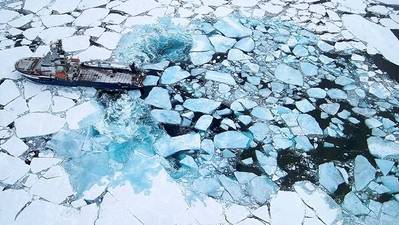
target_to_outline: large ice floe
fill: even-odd
[[[397,79],[399,14],[395,0],[270,1],[256,0],[204,0],[200,1],[138,0],[37,0],[11,1],[0,1],[0,157],[0,224],[96,225],[123,224],[160,224],[316,225],[394,225],[398,224],[399,191],[398,90]],[[50,42],[61,38],[66,54],[79,57],[82,62],[97,59],[118,61],[129,66],[133,64],[148,73],[141,90],[110,92],[88,88],[68,88],[30,83],[14,70],[14,63],[19,59],[31,56],[42,56],[48,51]]]

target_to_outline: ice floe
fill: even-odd
[[[29,113],[15,120],[16,135],[20,138],[33,137],[37,136],[41,136],[55,133],[59,131],[63,127],[65,123],[65,119],[48,113]],[[36,126],[32,126],[33,123]]]

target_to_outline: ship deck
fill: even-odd
[[[144,79],[144,75],[126,72],[114,72],[111,70],[100,69],[90,68],[83,68],[85,69],[81,69],[79,74],[77,78],[77,80],[81,81],[85,81],[103,83],[107,83],[111,84],[112,83],[116,84],[117,83],[130,85],[141,86]]]

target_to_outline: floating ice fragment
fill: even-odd
[[[295,85],[302,86],[303,84],[303,76],[300,71],[297,70],[285,64],[282,64],[278,65],[275,71],[275,75],[278,80],[280,80],[285,83]]]
[[[4,105],[3,106],[7,104],[19,96],[20,94],[19,90],[15,83],[11,80],[5,80],[4,82],[0,84],[0,105]]]
[[[33,137],[37,136],[41,136],[55,133],[59,131],[63,127],[65,123],[65,119],[48,113],[29,113],[15,120],[16,135],[20,138]],[[33,123],[36,126],[32,126]]]
[[[165,89],[160,87],[153,87],[148,96],[146,97],[145,102],[147,104],[157,107],[165,109],[170,109],[172,108],[169,95],[168,90]]]
[[[343,208],[349,211],[354,215],[358,216],[363,215],[367,215],[371,212],[370,211],[362,202],[357,196],[354,192],[349,192],[349,193],[345,195],[344,201],[342,205]]]
[[[389,158],[395,159],[399,158],[399,145],[398,143],[382,139],[383,138],[371,136],[373,137],[368,138],[367,141],[368,146],[370,153],[374,156],[382,159]]]
[[[236,48],[241,50],[245,52],[249,52],[253,51],[255,47],[255,43],[253,39],[249,37],[247,37],[238,41],[234,46]]]
[[[108,15],[109,11],[109,9],[103,8],[93,8],[85,10],[75,19],[76,20],[72,23],[76,26],[89,27],[93,27],[97,26],[101,24],[101,20]]]
[[[337,189],[340,184],[344,182],[345,182],[341,174],[334,165],[334,163],[333,162],[330,162],[319,165],[319,180],[320,184],[324,186],[330,193],[334,193]]]
[[[252,57],[249,56],[240,50],[239,49],[233,48],[228,51],[228,55],[227,58],[228,60],[237,61],[248,60],[252,58]]]
[[[213,50],[213,47],[210,42],[207,36],[205,35],[193,35],[192,37],[193,41],[193,45],[190,51],[193,52],[200,52],[209,51]]]
[[[163,73],[160,80],[161,84],[173,84],[182,80],[190,76],[190,73],[184,70],[179,66],[173,66],[168,68],[167,68]]]
[[[29,170],[29,166],[23,161],[18,158],[10,156],[5,153],[0,153],[0,179],[2,183],[12,185],[17,181],[23,177]]]
[[[312,111],[316,109],[307,99],[305,99],[295,102],[296,107],[302,112],[305,113]]]
[[[214,27],[221,32],[226,36],[232,38],[240,38],[248,36],[250,36],[252,33],[251,29],[248,28],[242,25],[238,19],[231,17],[225,17],[217,21],[214,25]]]
[[[381,171],[383,175],[387,175],[391,170],[392,169],[394,164],[396,164],[393,161],[381,159],[375,159],[376,163]]]
[[[227,132],[220,133],[216,135],[215,135],[214,139],[215,147],[223,149],[224,148],[248,148],[251,140],[249,137],[241,132],[235,131],[225,131]]]
[[[322,130],[317,122],[311,115],[305,114],[300,114],[297,119],[298,123],[305,135],[321,135],[323,134],[323,130]]]
[[[192,111],[197,112],[201,112],[205,114],[210,114],[214,111],[220,106],[221,102],[219,102],[209,99],[203,98],[199,98],[197,99],[187,99],[183,104],[184,107]]]
[[[303,220],[305,216],[305,207],[304,203],[300,199],[298,194],[294,192],[283,191],[279,191],[276,196],[272,199],[270,204],[271,224],[276,225],[288,225],[286,224],[295,225],[301,225]]]
[[[155,109],[150,111],[153,118],[157,121],[161,123],[169,124],[173,124],[178,125],[181,123],[181,119],[180,115],[177,111],[169,110],[165,110]]]
[[[18,157],[23,154],[27,149],[28,151],[28,146],[20,139],[15,136],[13,136],[4,143],[0,145],[0,149],[1,148],[5,150],[12,155]]]
[[[77,35],[75,36],[64,38],[62,40],[62,44],[63,50],[67,52],[72,52],[87,49],[90,45],[90,40],[89,42],[90,37],[88,36],[81,35]]]
[[[205,79],[211,80],[227,84],[232,85],[236,85],[236,83],[234,79],[231,75],[227,73],[223,73],[214,71],[207,71],[205,75]]]
[[[354,173],[354,177],[356,190],[360,191],[367,187],[368,184],[375,178],[376,170],[364,156],[358,155],[355,159]]]
[[[277,184],[274,183],[271,179],[266,176],[258,176],[254,178],[249,182],[248,191],[250,196],[254,198],[255,201],[259,204],[263,204],[271,199],[272,196],[277,192],[278,188]]]
[[[213,117],[210,115],[202,115],[198,120],[195,125],[195,128],[199,130],[206,131],[211,124],[213,120]]]
[[[98,119],[102,117],[101,113],[102,113],[101,107],[96,103],[91,101],[76,106],[70,109],[66,112],[66,118],[68,125],[69,129],[78,129],[83,128],[94,123],[94,122],[100,120]]]
[[[215,36],[211,36],[209,39],[214,47],[216,52],[219,53],[225,53],[230,49],[231,49],[236,42],[236,40],[232,38],[225,37],[221,35],[213,35]]]

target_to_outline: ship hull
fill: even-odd
[[[49,85],[67,86],[72,87],[77,87],[81,86],[86,87],[92,87],[97,89],[114,90],[131,90],[140,89],[141,87],[136,86],[132,85],[117,83],[105,83],[101,82],[83,81],[71,81],[61,80],[50,78],[41,78],[31,77],[30,75],[23,73],[20,71],[24,77],[28,79],[33,82]]]

